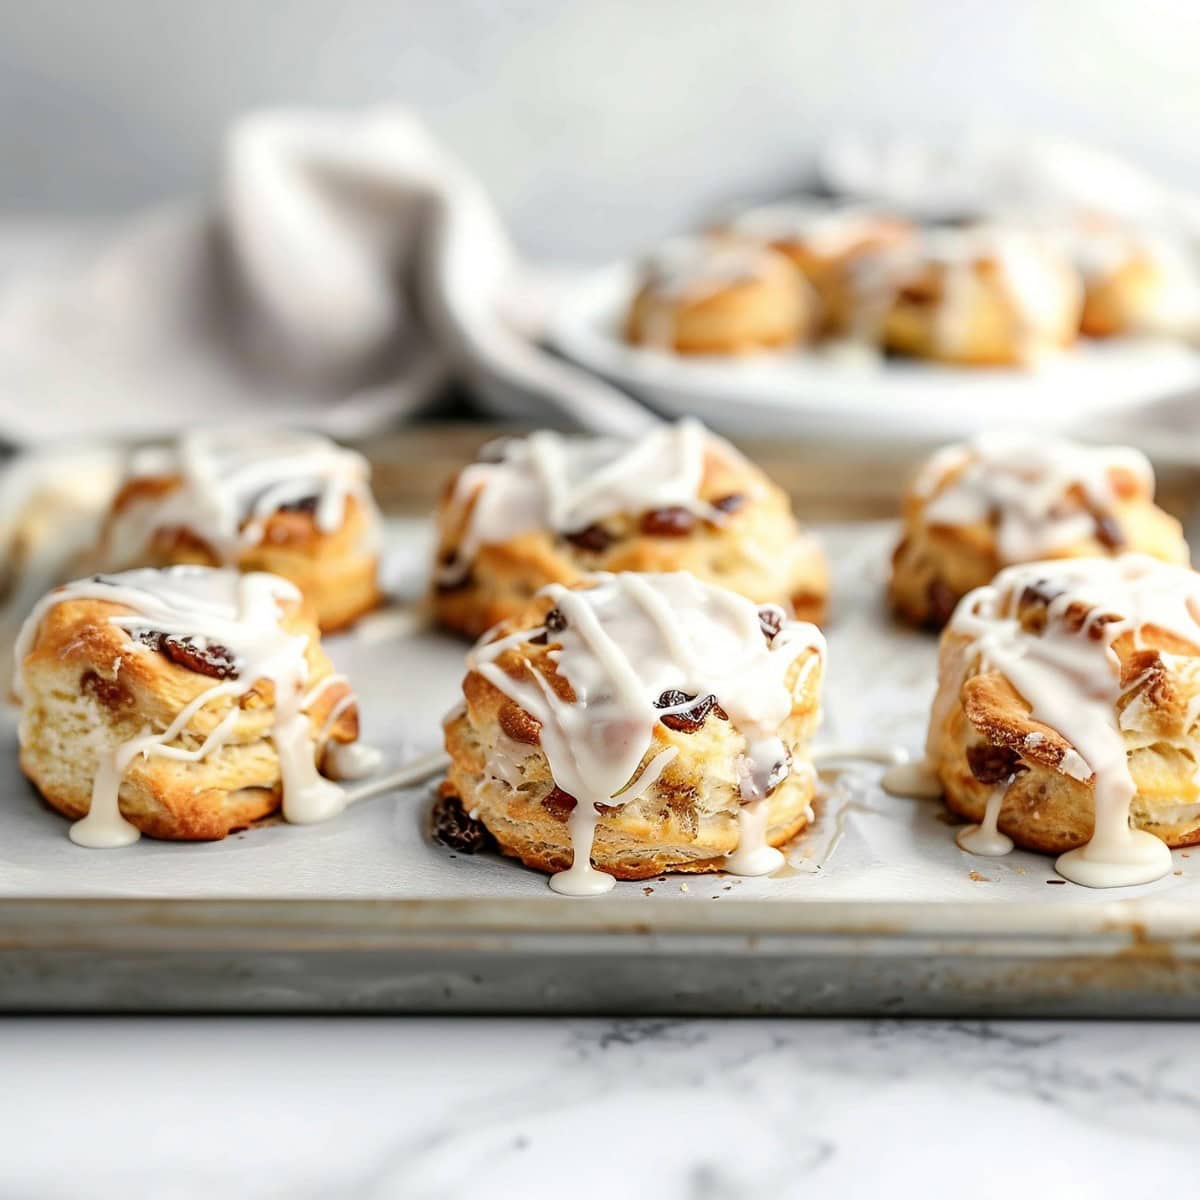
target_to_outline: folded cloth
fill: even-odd
[[[213,207],[179,207],[142,215],[79,264],[89,240],[76,238],[37,267],[30,254],[0,277],[0,435],[20,444],[105,435],[157,436],[190,425],[235,419],[308,425],[345,437],[362,436],[426,407],[452,377],[466,382],[483,404],[500,414],[633,435],[654,419],[627,395],[545,352],[513,313],[515,298],[528,294],[530,280],[483,188],[407,111],[385,107],[356,114],[271,110],[238,121],[228,134],[220,199]]]

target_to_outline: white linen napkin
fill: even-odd
[[[78,237],[43,257],[27,254],[0,277],[0,437],[24,444],[115,435],[155,436],[187,426],[233,420],[307,425],[346,437],[362,436],[428,405],[452,376],[464,380],[484,403],[502,415],[563,422],[598,431],[633,434],[654,420],[635,400],[540,349],[517,306],[535,278],[521,263],[483,187],[403,109],[383,108],[357,113],[270,111],[244,117],[228,133],[219,200],[212,207],[181,206],[143,215],[102,245]]]

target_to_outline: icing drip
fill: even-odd
[[[24,695],[20,666],[32,647],[43,618],[55,605],[82,598],[104,601],[128,610],[110,615],[107,620],[132,635],[130,653],[155,653],[137,638],[145,633],[182,639],[201,653],[214,646],[231,656],[232,674],[194,697],[162,732],[147,732],[102,754],[94,777],[89,813],[71,828],[72,841],[92,848],[125,845],[137,840],[138,832],[119,812],[119,788],[126,769],[137,756],[156,756],[195,762],[218,750],[232,734],[240,709],[234,707],[197,748],[187,749],[171,744],[187,731],[193,717],[214,699],[245,696],[260,680],[272,683],[274,692],[274,722],[270,733],[278,758],[282,783],[282,810],[286,820],[300,824],[321,821],[338,814],[345,802],[341,789],[317,772],[315,743],[306,709],[329,681],[323,681],[306,693],[308,637],[283,630],[280,624],[280,604],[299,601],[299,593],[290,583],[272,575],[199,567],[177,567],[159,571],[146,569],[78,581],[45,596],[26,621],[17,642],[14,689],[19,699]]]
[[[460,579],[482,546],[501,543],[527,532],[546,529],[562,534],[577,532],[618,513],[640,513],[661,508],[679,507],[719,524],[725,515],[699,497],[706,453],[717,453],[736,460],[738,452],[691,418],[656,428],[635,443],[603,438],[569,438],[547,431],[494,444],[495,460],[471,463],[459,475],[451,498],[450,527],[466,522],[453,563],[438,565],[438,582],[452,583]]]
[[[1029,705],[1032,718],[1058,732],[1072,747],[1058,768],[1066,775],[1092,784],[1096,825],[1089,843],[1058,858],[1057,868],[1067,879],[1096,888],[1150,882],[1170,870],[1170,851],[1160,839],[1130,826],[1130,810],[1136,791],[1115,706],[1142,686],[1143,676],[1122,687],[1115,641],[1150,625],[1200,645],[1200,580],[1190,569],[1168,565],[1141,555],[1127,555],[1112,559],[1080,559],[1018,565],[1003,570],[992,584],[968,595],[956,611],[949,630],[970,640],[967,659],[977,659],[985,670],[1001,673]],[[1017,609],[1023,595],[1046,597],[1045,624],[1039,633],[1021,626]],[[1082,624],[1065,618],[1085,611]]]
[[[936,773],[927,759],[895,764],[888,767],[881,779],[881,785],[885,792],[895,797],[913,799],[938,799],[942,794],[943,789]]]
[[[364,458],[319,436],[284,432],[257,435],[242,433],[235,438],[211,433],[193,433],[182,437],[174,447],[149,449],[133,456],[129,479],[180,476],[182,485],[162,495],[135,499],[113,517],[108,531],[110,560],[122,566],[144,560],[145,548],[159,531],[186,529],[210,547],[223,563],[233,563],[243,551],[261,541],[267,520],[274,514],[295,506],[311,507],[314,524],[320,533],[330,534],[343,526],[347,500],[353,496],[368,517],[370,550],[378,537],[379,518],[369,488],[369,468]]]
[[[1016,433],[987,433],[965,444],[948,447],[932,457],[914,484],[917,494],[928,498],[923,517],[926,526],[961,526],[994,523],[997,549],[1002,563],[1026,562],[1046,557],[1074,544],[1096,538],[1099,521],[1111,512],[1118,499],[1117,483],[1120,476],[1131,477],[1146,495],[1153,496],[1155,481],[1151,465],[1141,452],[1125,447],[1092,447],[1035,435]]]
[[[576,700],[565,702],[535,670],[516,680],[495,663],[502,653],[545,631],[536,628],[474,647],[467,664],[541,722],[540,741],[557,787],[577,800],[567,822],[574,854],[572,868],[552,878],[551,887],[567,895],[595,895],[611,888],[612,878],[591,866],[590,852],[599,816],[597,806],[630,803],[648,789],[676,754],[669,745],[642,767],[661,719],[690,711],[697,696],[713,695],[747,746],[738,770],[740,793],[739,829],[747,841],[728,859],[728,869],[758,873],[779,864],[780,858],[766,846],[767,794],[788,774],[788,753],[777,731],[792,711],[793,698],[785,680],[790,666],[809,649],[823,653],[824,641],[813,625],[780,621],[779,632],[767,643],[755,604],[738,595],[704,583],[685,573],[657,575],[601,575],[586,589],[571,590],[556,584],[543,590],[557,605],[552,639],[562,647],[552,651],[557,674],[570,685]],[[688,697],[679,703],[657,706],[672,691]]]
[[[975,855],[990,857],[1001,857],[1011,852],[1014,844],[1010,838],[998,830],[998,822],[1005,795],[1011,782],[1010,779],[994,788],[988,799],[982,823],[969,825],[959,831],[955,839],[959,847]]]

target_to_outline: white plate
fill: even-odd
[[[636,280],[633,266],[624,263],[590,276],[567,295],[547,330],[552,345],[568,359],[610,380],[666,415],[695,415],[716,429],[733,432],[845,435],[926,440],[965,436],[995,427],[1066,428],[1103,413],[1151,403],[1200,386],[1200,354],[1174,341],[1145,339],[1084,343],[1031,369],[1002,368],[966,369],[921,362],[802,351],[767,353],[751,357],[683,356],[627,345],[618,332]]]

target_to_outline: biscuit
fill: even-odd
[[[1047,853],[1075,852],[1062,873],[1095,886],[1148,881],[1170,869],[1165,847],[1200,842],[1200,784],[1198,780],[1200,683],[1200,577],[1188,567],[1165,564],[1138,554],[1108,559],[1074,559],[1013,566],[963,600],[941,639],[938,685],[928,737],[928,764],[938,773],[948,808],[1029,849]]]
[[[728,239],[682,239],[667,244],[644,265],[642,281],[632,301],[624,330],[629,343],[682,354],[738,355],[799,344],[815,332],[816,308],[812,289],[785,256],[764,247]]]
[[[99,559],[109,571],[186,564],[224,566],[279,575],[297,585],[326,633],[342,628],[379,604],[380,518],[369,489],[367,461],[320,436],[278,433],[229,437],[205,433],[185,436],[175,447],[152,449],[135,456],[125,483],[116,496],[102,535]]]
[[[16,689],[22,708],[19,732],[21,768],[55,810],[79,822],[72,837],[88,845],[124,844],[142,833],[161,839],[216,840],[282,807],[287,819],[304,822],[331,816],[341,807],[341,791],[317,773],[317,764],[335,745],[354,742],[358,732],[357,706],[347,681],[337,676],[321,647],[315,622],[292,583],[264,574],[186,566],[82,579],[48,594],[29,616],[19,640]]]
[[[940,630],[963,595],[989,582],[1004,565],[1050,558],[1077,558],[1137,551],[1168,562],[1187,563],[1189,553],[1178,521],[1154,505],[1155,480],[1151,465],[1139,451],[1123,447],[1091,447],[1038,435],[992,433],[938,452],[920,470],[904,500],[903,533],[893,557],[890,593],[892,607],[907,623]]]
[[[827,566],[819,544],[796,525],[786,494],[728,444],[690,420],[658,428],[634,444],[607,439],[566,438],[548,431],[486,447],[479,461],[466,467],[449,485],[440,503],[432,604],[437,619],[450,628],[475,638],[498,622],[518,616],[541,588],[550,583],[574,584],[595,572],[669,572],[683,570],[760,602],[779,604],[801,619],[819,622],[824,618],[829,586]]]
[[[503,852],[540,871],[555,872],[559,891],[600,891],[617,879],[642,879],[664,872],[704,872],[719,868],[758,874],[782,861],[768,850],[789,840],[810,820],[815,778],[806,747],[819,718],[823,641],[813,625],[787,621],[782,613],[680,573],[662,575],[613,574],[574,589],[551,584],[520,621],[503,623],[469,654],[463,704],[444,724],[451,763],[444,793],[484,825]]]

